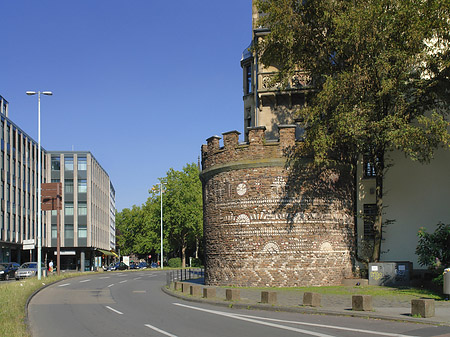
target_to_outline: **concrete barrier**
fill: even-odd
[[[177,281],[175,283],[174,281],[174,286],[175,290],[180,291],[182,291],[182,284],[184,283]]]
[[[318,307],[321,306],[321,294],[317,293],[309,292],[305,292],[303,295],[303,305],[306,306]]]
[[[182,283],[182,292],[185,294],[190,294],[190,289],[191,285],[187,283]]]
[[[190,295],[195,296],[196,296],[200,297],[202,294],[202,286],[196,285],[191,285],[190,288]]]
[[[277,302],[277,293],[272,291],[262,291],[261,294],[261,303],[274,304],[278,303]]]
[[[226,300],[229,301],[236,301],[240,300],[240,289],[226,289]]]
[[[216,296],[216,288],[212,287],[204,287],[203,290],[203,297],[206,298],[215,298]]]
[[[372,296],[368,295],[353,295],[352,298],[352,310],[357,311],[371,311],[373,310],[372,301]]]
[[[414,316],[419,316],[425,318],[431,317],[435,316],[435,303],[433,299],[415,299],[411,300],[411,315]]]

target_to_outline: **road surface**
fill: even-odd
[[[439,327],[415,324],[363,319],[359,318],[317,315],[302,315],[294,313],[248,310],[240,310],[184,301],[163,293],[160,288],[165,282],[165,273],[150,269],[136,272],[108,272],[68,279],[45,288],[33,297],[28,306],[29,322],[33,337],[114,337],[135,336],[208,337],[212,336],[225,337],[251,337],[274,336],[278,337],[305,336],[327,337],[332,336],[425,336],[429,337],[450,334],[450,327]]]

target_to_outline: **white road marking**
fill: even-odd
[[[304,333],[309,334],[315,336],[331,336],[325,334],[317,333],[310,331],[294,328],[277,324],[265,322],[258,321],[258,320],[263,320],[286,323],[317,327],[324,328],[350,331],[368,334],[372,334],[384,336],[399,337],[413,337],[413,336],[394,333],[379,332],[375,331],[342,327],[336,326],[318,324],[274,319],[262,317],[246,315],[235,314],[212,310],[205,309],[186,305],[178,303],[172,303],[175,305],[187,308],[210,313],[214,314],[247,321],[259,324],[266,325],[282,329]]]
[[[169,333],[160,329],[149,324],[145,324],[145,326],[158,332],[167,336],[172,337],[176,337],[178,336]]]
[[[138,280],[142,278],[143,277],[138,277],[136,278],[132,279],[134,280]]]
[[[105,306],[106,308],[118,314],[123,315],[123,313],[109,306]]]
[[[114,284],[110,284],[110,285],[107,286],[110,287],[114,286]]]
[[[64,287],[70,285],[70,283],[68,283],[64,284],[58,285],[58,287]]]
[[[86,279],[88,280],[83,280],[79,282],[82,283],[83,283],[91,281],[91,279]]]
[[[261,317],[246,315],[236,314],[236,316],[246,317],[278,322],[294,324],[309,326],[328,328],[332,329],[358,332],[368,334],[373,334],[385,336],[398,337],[413,337],[415,336],[408,335],[404,335],[395,333],[381,332],[376,331],[359,329],[334,326],[303,322],[293,321],[282,320],[263,317]]]
[[[185,305],[178,303],[172,303],[175,305],[192,309],[196,310],[210,313],[223,316],[236,319],[250,322],[258,324],[272,327],[287,330],[305,334],[313,336],[322,337],[334,337],[334,336],[306,330],[282,325],[278,324],[261,321],[254,319],[243,317],[238,316],[234,314],[223,312],[195,307]]]
[[[124,283],[128,281],[129,280],[124,280],[122,281],[118,282],[120,283]]]
[[[111,277],[107,276],[105,277],[101,277],[98,279],[107,279]]]

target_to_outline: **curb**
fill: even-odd
[[[450,323],[437,321],[425,321],[421,318],[407,317],[396,317],[380,314],[373,312],[359,312],[348,309],[348,311],[338,310],[329,310],[318,308],[300,307],[294,307],[275,305],[256,303],[244,303],[235,301],[215,300],[210,300],[199,297],[187,296],[183,295],[179,292],[168,289],[167,286],[162,286],[161,290],[165,293],[173,297],[181,299],[190,302],[210,304],[222,307],[252,310],[255,309],[259,310],[289,312],[293,313],[338,316],[353,317],[371,319],[376,319],[399,322],[424,324],[429,325],[433,325],[450,326]]]

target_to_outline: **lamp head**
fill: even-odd
[[[26,94],[29,95],[34,95],[37,93],[34,91],[27,91]]]
[[[49,95],[50,96],[54,94],[50,91],[43,91],[42,94],[45,95]]]

